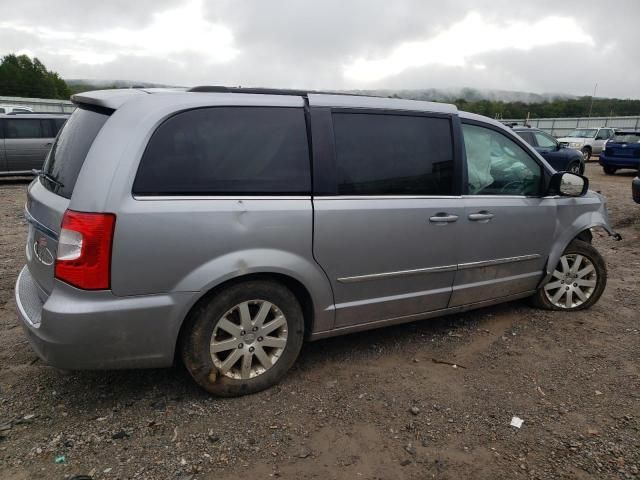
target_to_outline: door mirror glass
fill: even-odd
[[[588,179],[583,176],[567,172],[560,172],[553,175],[550,183],[549,194],[574,197],[579,197],[585,195],[588,190]]]

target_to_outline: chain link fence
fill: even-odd
[[[633,129],[638,130],[640,127],[640,116],[621,116],[617,117],[597,117],[557,118],[545,118],[529,119],[527,123],[532,127],[538,128],[556,137],[561,137],[565,136],[577,128],[588,128],[607,127]],[[501,122],[508,123],[512,123],[525,124],[526,119],[521,118],[519,119],[500,119]]]
[[[52,99],[26,98],[22,97],[16,97],[0,96],[0,104],[3,104],[17,106],[23,106],[32,108],[34,112],[68,113],[72,112],[75,108],[75,106],[71,101]]]

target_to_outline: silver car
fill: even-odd
[[[607,276],[604,260],[590,243],[592,229],[600,227],[612,234],[603,197],[588,190],[587,178],[555,171],[529,145],[502,124],[482,116],[458,111],[454,105],[383,98],[272,90],[201,87],[186,91],[116,90],[85,93],[72,97],[78,107],[60,133],[39,177],[29,187],[25,215],[29,222],[26,265],[19,276],[15,292],[19,314],[32,347],[45,362],[66,369],[104,369],[170,366],[179,357],[198,384],[214,395],[231,396],[257,392],[278,382],[296,360],[304,340],[313,340],[458,312],[527,297],[542,308],[570,311],[591,307],[603,293]]]
[[[0,114],[0,176],[30,175],[33,169],[38,170],[42,168],[45,159],[54,142],[56,135],[70,115],[63,114],[48,114],[14,113],[4,115]]]

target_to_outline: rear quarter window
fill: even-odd
[[[144,153],[134,182],[133,193],[139,195],[259,195],[308,194],[311,188],[310,163],[304,112],[301,108],[259,107],[210,107],[182,112],[166,120],[153,134]]]
[[[97,135],[109,117],[108,113],[91,110],[80,107],[73,112],[60,131],[43,167],[43,171],[57,182],[52,182],[43,177],[40,179],[47,189],[66,198],[71,197],[76,181],[87,154]]]

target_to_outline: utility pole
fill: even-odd
[[[595,95],[596,95],[596,92],[598,84],[596,83],[595,82],[594,90],[593,94],[591,98],[591,102],[590,106],[589,113],[588,117],[590,118],[592,113],[592,109]]]

